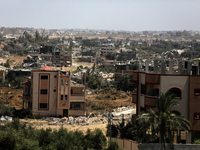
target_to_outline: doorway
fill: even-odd
[[[63,117],[68,117],[68,109],[63,109]]]

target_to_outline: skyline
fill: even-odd
[[[51,29],[89,29],[94,30],[135,31],[158,31],[181,30],[187,30],[200,31],[200,20],[198,19],[200,16],[200,1],[196,0],[176,0],[175,2],[172,0],[165,1],[151,0],[124,0],[126,1],[118,0],[100,0],[102,1],[87,0],[83,1],[79,0],[74,1],[62,0],[57,1],[53,0],[41,0],[43,1],[36,0],[32,1],[20,0],[0,0],[1,5],[0,14],[1,21],[0,22],[0,26],[11,27],[27,27]]]

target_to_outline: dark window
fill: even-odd
[[[61,95],[61,102],[63,99],[63,95]]]
[[[57,75],[54,75],[54,78],[57,78]]]
[[[145,85],[143,84],[141,84],[141,94],[145,94]]]
[[[56,89],[54,89],[54,92],[56,92]]]
[[[47,103],[40,103],[40,108],[45,109],[47,109]]]
[[[67,95],[65,95],[65,99],[67,102]]]
[[[46,75],[41,75],[41,79],[48,79],[48,76]]]
[[[61,80],[61,84],[63,87],[64,84],[64,80]]]
[[[200,114],[199,113],[195,113],[194,116],[194,120],[200,120]]]
[[[41,89],[40,92],[40,94],[48,94],[47,89]]]
[[[78,104],[74,104],[74,108],[80,108],[80,104],[76,103]]]
[[[194,89],[194,95],[196,96],[200,96],[200,89]]]
[[[181,90],[178,88],[172,88],[168,91],[174,94],[176,98],[177,97],[181,97]]]
[[[153,89],[153,96],[155,96],[159,95],[159,89],[155,88],[157,89]]]

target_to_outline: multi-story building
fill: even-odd
[[[23,96],[23,100],[26,104],[28,103],[28,107],[30,110],[33,116],[68,116],[83,116],[85,113],[85,87],[84,85],[76,84],[72,84],[71,80],[71,76],[70,74],[66,75],[66,74],[67,73],[56,70],[52,70],[52,68],[46,66],[37,70],[32,70],[31,73],[31,78],[24,82],[23,83],[24,87]]]
[[[119,55],[117,59],[119,61],[124,61],[134,59],[136,58],[136,51],[135,51],[131,49],[121,49]]]
[[[101,55],[100,53],[101,56],[106,56],[108,54],[112,54],[116,53],[115,49],[114,44],[103,44],[101,50],[100,51]]]
[[[53,66],[59,67],[64,66],[68,66],[70,65],[71,67],[72,63],[72,56],[71,52],[65,51],[63,51],[55,49],[52,53],[52,62]]]
[[[133,92],[132,98],[132,102],[136,104],[136,116],[142,111],[144,111],[150,108],[156,108],[156,97],[161,93],[165,93],[169,91],[175,94],[176,96],[173,100],[178,101],[178,105],[173,107],[171,110],[184,116],[189,120],[191,124],[189,132],[187,133],[186,142],[190,144],[192,135],[195,132],[200,132],[200,108],[199,110],[200,102],[200,76],[198,70],[199,66],[194,66],[189,62],[184,63],[179,61],[178,68],[174,66],[172,61],[169,62],[169,67],[166,67],[165,62],[162,62],[160,66],[158,65],[158,61],[154,61],[154,70],[149,72],[149,66],[143,71],[140,66],[138,70],[132,70],[130,73],[126,72],[127,74],[131,73],[133,77],[132,80],[136,83],[136,88]],[[119,70],[115,70],[119,75]],[[148,66],[148,62],[146,62],[146,66]],[[126,73],[122,71],[121,73]]]

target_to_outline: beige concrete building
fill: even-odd
[[[150,72],[148,66],[143,70],[140,66],[138,70],[123,70],[123,68],[116,68],[115,73],[116,77],[122,74],[132,74],[132,80],[136,86],[136,88],[133,92],[132,98],[132,102],[136,104],[136,116],[142,111],[152,108],[152,109],[156,108],[156,97],[161,93],[165,93],[169,91],[175,94],[176,96],[174,100],[178,101],[178,105],[173,107],[171,111],[173,111],[182,115],[189,120],[191,124],[189,132],[186,137],[186,143],[191,143],[191,138],[194,132],[200,132],[200,74],[199,70],[200,66],[192,66],[191,62],[186,63],[182,61],[178,63],[178,67],[174,66],[172,62],[169,63],[169,67],[167,70],[165,62],[161,62],[160,67],[157,60],[154,63],[154,70]],[[145,64],[148,65],[148,62]]]
[[[56,70],[51,70],[50,67],[44,67],[43,69],[31,71],[31,79],[28,79],[30,80],[24,82],[24,94],[23,99],[25,103],[28,103],[30,111],[31,111],[33,116],[67,116],[81,116],[85,115],[85,86],[83,85],[73,85],[71,82],[71,78],[70,74],[68,75],[65,74],[60,71]],[[29,91],[31,92],[26,92]]]

